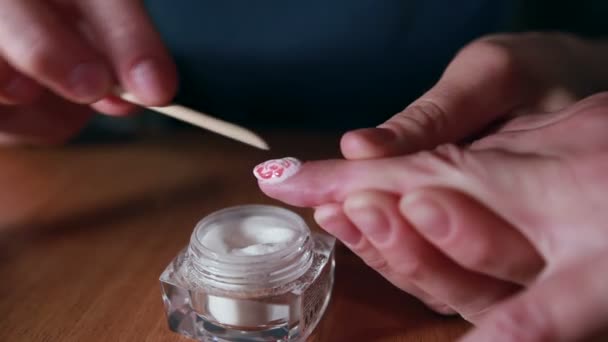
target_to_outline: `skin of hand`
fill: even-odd
[[[369,128],[352,131],[344,135],[341,142],[342,153],[348,159],[370,159],[405,154],[433,148],[441,144],[460,142],[475,135],[480,135],[493,123],[520,115],[558,110],[594,93],[608,89],[608,70],[603,66],[608,58],[608,41],[585,40],[563,33],[523,33],[488,36],[475,41],[462,49],[448,66],[437,84],[401,112],[376,128]]]
[[[176,68],[147,15],[141,0],[52,0],[48,1],[30,0],[11,1],[0,0],[0,142],[53,143],[62,142],[74,135],[87,121],[91,114],[91,106],[98,111],[110,114],[124,114],[133,110],[134,106],[109,95],[113,86],[118,84],[135,95],[146,105],[163,105],[173,97],[177,87]]]
[[[317,208],[316,217],[320,225],[340,239],[364,260],[395,285],[420,297],[424,300],[445,305],[479,326],[463,339],[469,341],[578,341],[608,326],[608,285],[605,275],[608,270],[608,212],[605,199],[608,187],[608,93],[599,93],[555,112],[516,117],[491,134],[463,147],[447,144],[431,150],[402,156],[372,160],[331,160],[304,163],[296,174],[280,183],[271,184],[260,182],[260,188],[269,196],[293,205]]]

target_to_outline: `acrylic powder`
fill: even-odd
[[[269,254],[283,249],[299,237],[297,231],[285,225],[284,222],[275,218],[266,216],[254,216],[239,220],[211,225],[201,239],[202,245],[212,251],[221,255],[248,256],[256,256]]]

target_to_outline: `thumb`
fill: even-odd
[[[575,264],[561,270],[533,286],[521,295],[497,307],[481,322],[479,327],[463,338],[461,342],[510,341],[526,342],[531,341],[578,341],[589,338],[605,329],[608,322],[608,284],[604,276],[608,270],[608,253],[604,252],[602,254]]]
[[[459,141],[478,131],[497,118],[513,110],[524,102],[530,82],[526,78],[519,61],[509,46],[486,39],[474,43],[463,49],[450,64],[437,84],[419,99],[384,123],[375,128],[360,129],[346,133],[341,140],[342,153],[348,159],[368,159],[399,155],[433,148],[443,143]]]

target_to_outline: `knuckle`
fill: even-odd
[[[527,304],[523,306],[511,307],[505,310],[497,310],[492,313],[492,318],[487,321],[492,329],[509,341],[532,342],[547,342],[554,341],[556,337],[554,332],[558,331],[552,327],[546,315],[541,312],[540,307],[536,307],[531,304]]]
[[[431,156],[437,161],[454,167],[458,167],[462,166],[467,158],[467,153],[462,149],[453,144],[445,144],[437,147],[434,151],[430,152]]]
[[[489,72],[492,72],[497,78],[506,79],[513,78],[521,73],[521,59],[517,53],[517,49],[513,48],[507,39],[502,39],[491,37],[478,40],[471,43],[462,50],[458,55],[468,58],[482,64],[478,66]]]
[[[433,101],[424,99],[416,102],[394,117],[383,126],[398,131],[406,131],[409,133],[414,133],[422,136],[429,135],[433,136],[442,131],[448,126],[449,121],[446,111]]]
[[[410,157],[411,162],[419,168],[430,174],[455,175],[461,174],[464,169],[470,164],[472,164],[470,153],[452,144],[445,144],[439,146],[433,150],[420,152]]]

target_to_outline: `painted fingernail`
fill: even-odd
[[[107,69],[103,64],[95,62],[88,62],[77,65],[70,73],[68,81],[68,86],[73,95],[78,98],[79,101],[88,102],[96,100],[105,94],[110,85],[110,75]]]
[[[269,184],[277,184],[282,182],[294,175],[301,169],[301,163],[298,159],[291,157],[285,157],[287,158],[269,160],[258,165],[254,168],[253,173],[260,183]]]
[[[402,203],[402,212],[413,226],[424,235],[434,239],[438,239],[443,238],[449,234],[449,221],[446,213],[437,202],[424,197],[424,195],[417,194],[413,194],[406,197]]]
[[[326,205],[317,208],[314,213],[315,221],[325,230],[347,245],[353,246],[357,244],[361,241],[362,235],[360,231],[354,226],[342,211],[342,208],[338,205]]]
[[[347,215],[362,233],[371,241],[377,243],[384,243],[389,237],[391,231],[389,222],[382,210],[374,206],[368,201],[358,201],[360,200],[350,201],[345,202],[345,208],[347,211]]]

